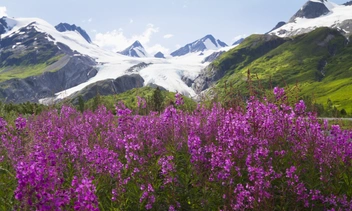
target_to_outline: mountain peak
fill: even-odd
[[[209,34],[207,35],[202,39],[215,39],[213,35]]]
[[[154,55],[155,58],[165,58],[164,54],[163,53],[159,51],[159,52]]]
[[[76,31],[89,43],[91,43],[92,42],[89,36],[86,32],[86,31],[81,28],[82,27],[77,26],[74,24],[70,25],[72,24],[65,23],[61,23],[56,26],[55,25],[56,30],[60,32],[71,31]]]
[[[352,34],[350,29],[352,25],[351,23],[352,15],[352,8],[348,2],[342,5],[336,4],[327,0],[310,0],[304,4],[302,8],[291,18],[289,22],[285,24],[278,28],[275,27],[273,31],[269,32],[270,34],[274,34],[280,37],[290,37],[310,32],[320,27],[326,27],[334,29],[338,29],[342,34],[349,36]]]
[[[308,0],[311,2],[323,3],[327,2],[327,0]]]
[[[223,47],[227,47],[228,45],[220,40],[219,39],[215,39],[213,35],[209,34],[204,37],[200,39],[186,45],[177,50],[170,54],[174,57],[177,56],[181,56],[185,55],[189,53],[198,52],[202,52],[206,50],[215,50],[219,49]]]
[[[216,48],[225,47],[227,46],[227,44],[223,42],[218,39],[216,40],[213,35],[209,34],[207,35],[201,39],[200,40],[200,41],[205,42],[209,39],[214,45]],[[210,50],[209,48],[206,49]]]
[[[124,50],[120,52],[117,53],[119,53],[126,56],[135,57],[147,57],[147,53],[141,43],[137,40],[133,43],[133,44]]]
[[[143,47],[141,43],[137,40],[132,44],[132,46],[137,47]]]
[[[311,19],[320,17],[329,13],[333,7],[334,5],[329,2],[326,0],[308,0],[310,1],[306,2],[300,10],[296,12],[296,14],[290,18],[289,22],[296,22],[294,21],[298,18],[304,18]]]

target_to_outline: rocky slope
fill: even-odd
[[[71,57],[69,56],[65,56],[56,63],[63,62],[63,66],[54,72],[45,72],[39,75],[27,77],[23,79],[11,79],[0,83],[0,98],[4,99],[5,102],[19,103],[28,101],[33,102],[37,102],[41,99],[55,96],[55,93],[77,85],[86,81],[90,78],[95,76],[98,70],[93,66],[95,66],[95,62],[89,58],[76,56]]]
[[[38,102],[40,98],[52,97],[55,93],[77,85],[86,81],[96,75],[97,71],[96,67],[97,63],[91,58],[80,54],[66,45],[60,42],[56,42],[55,38],[48,34],[39,30],[37,21],[26,21],[29,22],[11,33],[9,32],[24,20],[17,21],[14,19],[4,18],[0,19],[2,29],[2,38],[0,41],[0,96],[4,101],[17,103],[29,101]]]
[[[74,99],[80,96],[86,101],[87,101],[93,98],[98,94],[104,96],[118,94],[125,92],[134,88],[144,87],[143,86],[144,81],[143,79],[140,75],[136,74],[132,74],[130,75],[126,75],[119,77],[115,79],[110,79],[98,82],[90,85],[86,87],[82,90],[78,92],[71,96],[69,97],[73,99]]]

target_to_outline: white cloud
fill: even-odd
[[[161,51],[166,54],[170,51],[164,47],[159,44],[151,45],[150,44],[151,39],[154,34],[159,32],[159,28],[154,26],[153,24],[147,24],[145,31],[140,34],[136,34],[129,37],[125,35],[123,29],[114,30],[104,33],[97,33],[94,38],[94,43],[105,49],[110,50],[114,52],[122,51],[128,47],[137,40],[141,43],[149,54],[153,55],[159,51]]]
[[[5,7],[0,7],[0,18],[4,16],[7,16],[7,8]]]
[[[133,19],[130,19],[129,23],[131,24],[135,21]]]
[[[89,23],[93,21],[92,17],[91,19],[90,17],[88,20]]]
[[[167,34],[163,36],[163,38],[168,39],[174,36],[173,34]]]

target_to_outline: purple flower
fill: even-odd
[[[184,101],[181,95],[182,94],[176,93],[175,96],[175,104],[179,106],[184,104]]]
[[[15,121],[16,128],[19,130],[21,130],[25,128],[26,126],[26,122],[28,121],[24,118],[20,117],[18,117]]]
[[[274,88],[273,92],[277,99],[282,99],[285,95],[285,93],[284,88],[274,87]]]

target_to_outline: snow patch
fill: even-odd
[[[220,46],[217,44],[219,46],[217,46],[209,39],[207,39],[203,42],[204,44],[208,50],[215,50],[219,49]]]

